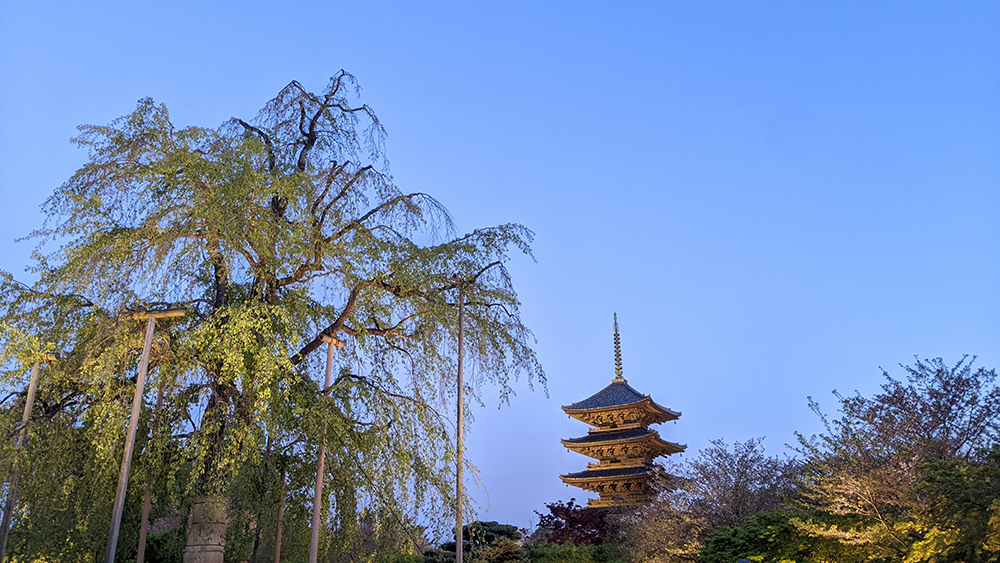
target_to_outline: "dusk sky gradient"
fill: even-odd
[[[684,415],[659,429],[665,439],[688,444],[688,457],[715,439],[764,438],[768,453],[784,453],[796,430],[809,434],[822,430],[806,397],[834,412],[832,391],[873,393],[882,381],[880,366],[899,377],[915,355],[957,362],[965,354],[978,355],[977,365],[1000,368],[1000,2],[372,2],[5,2],[0,4],[0,268],[23,278],[33,242],[13,243],[41,225],[40,203],[84,162],[87,154],[70,143],[79,124],[107,124],[147,96],[166,104],[178,125],[216,126],[233,116],[248,118],[293,78],[316,92],[341,68],[353,73],[388,132],[387,154],[400,189],[431,193],[451,211],[460,232],[507,222],[520,222],[535,231],[535,261],[517,256],[509,265],[548,380],[549,397],[520,383],[509,408],[488,388],[469,435],[469,454],[481,469],[480,518],[528,526],[546,502],[589,495],[561,484],[558,474],[584,469],[588,459],[564,450],[558,440],[586,433],[559,409],[601,389],[613,378],[612,313],[619,315],[625,376],[633,387]]]

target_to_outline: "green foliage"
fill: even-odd
[[[912,532],[920,537],[911,546],[904,560],[907,563],[925,562],[934,563],[983,563],[1000,559],[1000,461],[1000,450],[994,448],[992,454],[982,462],[934,460],[922,466],[923,476],[912,492],[920,504],[915,517],[908,525]]]
[[[663,491],[653,503],[623,512],[618,519],[623,548],[634,563],[651,562],[731,563],[742,557],[759,563],[992,563],[1000,560],[1000,395],[994,370],[974,369],[967,357],[952,366],[939,359],[918,361],[912,366],[903,366],[907,376],[904,382],[888,375],[880,393],[871,396],[837,394],[841,417],[829,420],[811,400],[811,405],[824,422],[827,431],[819,436],[799,437],[800,461],[783,461],[763,455],[757,440],[735,445],[731,450],[720,440],[682,466],[674,466],[662,485]]]
[[[145,554],[145,560],[149,563],[182,563],[183,559],[183,550],[186,544],[186,537],[185,530],[181,529],[172,530],[151,534],[147,538],[147,542]]]
[[[546,542],[537,542],[526,548],[521,546],[521,534],[515,526],[492,522],[475,522],[463,527],[464,545],[464,560],[473,563],[527,562],[532,563],[618,563],[626,560],[614,542],[607,542],[600,545],[575,545],[570,542],[559,545]],[[423,560],[426,563],[454,563],[456,544],[452,541],[443,543],[439,549],[426,550]]]
[[[88,150],[89,160],[45,202],[46,224],[32,235],[39,241],[31,270],[39,281],[28,286],[0,272],[0,384],[15,395],[0,405],[0,422],[15,429],[22,406],[26,372],[41,352],[58,350],[63,358],[43,370],[29,448],[18,454],[5,444],[0,466],[27,468],[10,553],[84,562],[102,551],[142,341],[142,326],[132,311],[184,307],[186,316],[158,322],[119,550],[129,554],[145,470],[156,470],[155,507],[183,512],[194,496],[222,497],[233,515],[226,558],[265,557],[274,550],[280,471],[288,473],[282,552],[295,561],[302,553],[318,446],[327,427],[325,551],[364,546],[398,552],[398,543],[385,539],[417,520],[442,527],[451,504],[448,465],[455,452],[442,414],[454,399],[457,299],[466,300],[467,400],[483,401],[477,392],[488,381],[507,399],[517,376],[544,383],[507,269],[508,249],[530,254],[531,232],[516,223],[455,235],[446,209],[427,194],[405,193],[392,183],[382,151],[383,127],[371,109],[358,102],[354,77],[342,71],[317,95],[292,81],[251,120],[232,119],[218,128],[175,127],[165,107],[142,99],[134,112],[105,126],[83,126],[77,143]],[[333,354],[333,385],[321,389],[326,335],[347,343]],[[373,518],[383,539],[367,544],[361,515]],[[162,411],[153,414],[153,398],[161,388],[166,397]]]
[[[469,542],[473,549],[484,548],[494,546],[506,541],[512,541],[517,542],[520,538],[520,533],[517,527],[509,524],[501,524],[495,521],[482,522],[478,521],[463,527],[463,539]]]
[[[454,550],[454,545],[452,545],[452,549],[451,551],[444,549],[429,549],[425,551],[422,559],[423,563],[454,563],[456,560],[456,554]]]
[[[617,546],[611,543],[606,543],[599,545],[575,545],[571,543],[556,545],[540,542],[526,550],[525,560],[534,563],[623,563],[629,560],[618,550]]]
[[[784,561],[804,561],[804,557],[813,550],[810,538],[802,536],[791,521],[792,515],[785,511],[772,511],[759,513],[749,518],[743,527],[722,527],[709,534],[698,557],[699,563],[732,563],[741,557],[764,563],[780,563]]]
[[[905,366],[907,381],[900,381],[887,376],[881,392],[871,397],[837,395],[842,416],[832,422],[823,417],[828,432],[808,439],[801,437],[799,451],[805,457],[788,510],[758,513],[740,526],[726,526],[708,534],[698,560],[704,563],[721,563],[745,556],[752,561],[814,563],[836,562],[953,563],[986,563],[1000,560],[1000,452],[995,444],[1000,416],[1000,392],[994,384],[996,373],[991,370],[973,370],[966,358],[952,367],[939,359],[919,361],[912,367]]]
[[[520,533],[516,526],[501,524],[495,521],[484,522],[476,521],[463,527],[463,547],[465,559],[471,562],[504,561],[519,561],[522,555],[520,548]],[[449,558],[454,559],[457,546],[455,541],[441,543],[440,550],[431,550],[424,557],[434,561]]]

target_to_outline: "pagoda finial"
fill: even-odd
[[[613,381],[614,382],[626,383],[626,381],[623,377],[623,372],[621,355],[620,340],[616,313],[614,313],[614,335],[615,357],[615,372],[616,376]]]

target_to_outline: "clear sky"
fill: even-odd
[[[689,456],[716,437],[731,441],[763,436],[769,452],[780,453],[798,431],[819,431],[807,395],[833,410],[832,391],[872,393],[880,383],[880,365],[898,375],[914,355],[957,361],[964,354],[979,355],[978,365],[1000,368],[1000,5],[995,2],[371,2],[5,2],[0,10],[0,269],[21,273],[31,244],[12,242],[40,225],[39,203],[85,161],[85,154],[69,143],[78,124],[106,124],[147,95],[167,104],[177,124],[215,126],[233,116],[248,118],[292,78],[317,91],[341,67],[355,74],[387,130],[390,168],[402,190],[430,192],[451,210],[460,230],[517,221],[535,230],[537,263],[517,258],[510,267],[549,380],[550,398],[521,386],[511,406],[500,409],[490,389],[470,433],[470,454],[482,469],[481,517],[527,526],[546,502],[588,495],[562,485],[557,474],[584,469],[587,458],[564,451],[558,439],[582,435],[587,429],[558,408],[597,392],[613,378],[612,312],[620,317],[625,376],[633,386],[684,416],[660,429],[664,438],[689,444]]]

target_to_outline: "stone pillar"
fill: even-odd
[[[224,542],[227,526],[225,503],[223,499],[215,498],[201,498],[195,500],[192,504],[188,527],[187,545],[184,550],[183,563],[223,563],[224,557]]]

